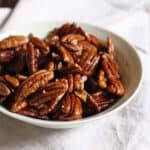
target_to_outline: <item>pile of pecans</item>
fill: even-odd
[[[0,41],[0,104],[15,113],[16,113],[42,119],[57,120],[61,120],[66,121],[79,119],[102,111],[114,103],[120,96],[124,95],[125,90],[120,78],[118,65],[115,59],[115,55],[114,46],[111,38],[107,37],[107,43],[103,43],[100,39],[91,34],[86,33],[82,28],[73,23],[71,24],[67,23],[53,30],[45,39],[41,39],[31,34],[27,37],[18,35],[14,36],[10,36]]]

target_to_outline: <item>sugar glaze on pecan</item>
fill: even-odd
[[[125,88],[120,76],[118,64],[115,57],[115,46],[112,38],[108,36],[106,43],[94,35],[85,31],[74,23],[67,23],[59,27],[54,29],[46,38],[42,39],[41,38],[31,34],[29,36],[15,35],[7,37],[0,41],[0,104],[13,112],[18,114],[45,120],[54,120],[67,121],[79,119],[98,113],[106,109],[115,103],[119,98],[125,94]]]

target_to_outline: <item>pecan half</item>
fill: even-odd
[[[75,74],[74,77],[74,89],[77,90],[83,90],[84,88],[84,83],[80,74]]]
[[[14,112],[18,112],[22,109],[26,107],[28,106],[26,105],[28,105],[26,100],[24,99],[19,100],[21,101],[16,101],[11,107],[11,111]]]
[[[105,94],[104,92],[100,91],[101,92],[97,92],[92,94],[88,94],[87,100],[87,104],[88,102],[92,108],[97,112],[99,112],[105,109],[109,106],[114,102],[114,96]]]
[[[79,97],[79,98],[85,102],[86,102],[87,98],[87,92],[84,90],[77,90],[79,91],[74,91],[75,95]]]
[[[110,81],[114,81],[114,80],[119,78],[119,70],[118,65],[115,60],[108,55],[106,54],[105,53],[102,57],[103,59],[102,63],[102,67],[105,72],[107,76],[109,81],[112,82]]]
[[[17,48],[15,47],[17,47],[27,43],[28,42],[28,38],[24,36],[10,36],[6,38],[1,41],[0,42],[0,49]]]
[[[28,44],[28,49],[27,53],[26,58],[28,69],[30,74],[32,74],[38,70],[37,56],[37,52],[36,49],[35,49],[33,44],[31,43]]]
[[[10,95],[11,92],[9,88],[8,88],[6,84],[0,81],[0,95],[2,96],[6,96]]]
[[[66,79],[60,79],[57,81],[51,82],[46,85],[46,86],[41,89],[43,90],[36,92],[38,93],[34,93],[30,98],[29,101],[29,105],[32,106],[36,107],[46,102],[51,101],[55,99],[60,100],[66,92],[68,88],[68,83]]]
[[[30,42],[34,44],[35,46],[36,47],[40,49],[41,53],[45,54],[46,55],[50,52],[50,48],[49,47],[46,43],[47,42],[45,42],[39,38],[34,36],[30,34],[29,37]]]
[[[74,82],[73,79],[74,81],[73,76],[72,74],[68,74],[67,76],[68,82],[68,92],[72,92],[74,87]]]
[[[114,49],[114,45],[112,41],[112,39],[113,38],[109,37],[107,39],[107,50],[109,54],[113,57],[114,57],[115,50]]]
[[[48,81],[53,79],[54,75],[54,72],[52,72],[45,70],[41,70],[33,74],[29,77],[22,83],[17,91],[15,99],[15,101],[18,101],[22,99],[27,97],[28,96],[33,93],[41,87],[45,86],[48,82]]]
[[[119,80],[115,80],[114,82],[109,85],[108,86],[107,88],[108,92],[109,92],[116,95],[120,96],[124,95],[125,91],[125,89],[121,81]]]
[[[74,64],[74,60],[72,56],[67,50],[67,48],[66,50],[63,46],[59,46],[58,49],[60,52],[62,56],[64,62],[66,62],[70,64]]]
[[[21,110],[17,113],[24,115],[38,118],[47,120],[48,118],[48,116],[44,115],[40,115],[38,111],[36,109],[30,108],[25,108]]]
[[[102,70],[100,70],[98,76],[98,84],[100,88],[105,89],[107,86],[107,78],[105,76],[105,72]]]
[[[82,105],[80,99],[73,94],[68,94],[62,101],[61,107],[61,111],[62,113],[58,116],[58,120],[67,120],[65,121],[69,120],[67,121],[71,120],[74,120],[82,118],[82,112],[83,114]]]
[[[4,75],[5,80],[14,87],[18,87],[19,85],[19,80],[16,78],[12,76],[8,75]]]
[[[7,63],[13,60],[15,56],[15,51],[13,50],[0,50],[0,63]]]
[[[56,99],[58,98],[54,99],[50,101],[45,105],[44,106],[41,110],[40,108],[40,113],[39,111],[40,115],[45,115],[52,112],[55,108],[60,100],[61,99]]]
[[[83,50],[82,49],[82,46],[79,45],[79,42],[85,40],[85,37],[81,35],[77,34],[69,34],[67,35],[63,37],[62,37],[61,41],[64,46],[68,49],[74,52],[79,51]]]

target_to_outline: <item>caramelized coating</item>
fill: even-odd
[[[94,35],[88,33],[74,23],[67,23],[49,33],[49,36],[43,39],[31,34],[27,37],[18,35],[8,37],[0,41],[0,104],[15,113],[20,113],[18,114],[40,119],[51,120],[67,121],[80,119],[103,111],[109,107],[121,97],[125,94],[125,88],[120,77],[118,64],[115,58],[115,47],[112,38],[108,37],[106,43]]]

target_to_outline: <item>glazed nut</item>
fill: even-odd
[[[68,92],[72,92],[74,87],[74,82],[73,75],[72,74],[68,74],[67,76],[68,82]]]
[[[83,102],[86,102],[87,98],[87,92],[84,90],[77,90],[79,91],[74,91],[75,95],[79,97]]]
[[[0,82],[0,95],[2,96],[6,96],[10,95],[11,91],[10,90],[7,86],[7,85],[2,82]]]
[[[74,89],[77,90],[83,90],[84,88],[84,83],[80,74],[75,74],[74,77]]]
[[[28,44],[28,49],[26,57],[26,60],[29,72],[31,74],[37,71],[38,69],[37,57],[37,53],[36,49],[35,49],[33,44],[31,43]]]
[[[45,86],[48,82],[48,81],[53,79],[54,75],[54,72],[52,72],[45,70],[41,70],[33,74],[29,77],[22,83],[17,91],[16,95],[15,100],[18,101],[21,99],[23,98],[21,97],[25,98],[36,91],[39,88]]]
[[[98,84],[100,88],[105,89],[107,86],[107,77],[106,79],[105,74],[103,70],[100,70],[98,76]]]
[[[112,39],[113,38],[109,37],[107,39],[107,50],[109,54],[113,57],[114,57],[114,51],[115,53],[114,49],[114,45],[112,41]]]
[[[124,95],[125,91],[125,89],[123,85],[120,80],[116,80],[115,82],[109,85],[108,86],[107,88],[108,92],[109,92],[116,95],[120,96]]]
[[[13,60],[15,56],[15,51],[13,50],[0,50],[0,63],[7,63]]]
[[[0,49],[4,49],[15,48],[22,45],[27,43],[28,42],[28,38],[24,36],[10,36],[6,38],[1,41],[0,42]]]
[[[47,42],[45,42],[39,38],[34,36],[30,34],[29,37],[30,42],[34,44],[35,46],[36,47],[40,49],[41,53],[44,53],[42,54],[46,55],[50,52],[50,48],[49,47],[46,43]]]
[[[74,64],[74,60],[72,56],[67,50],[67,49],[64,48],[66,47],[60,46],[59,45],[58,49],[60,52],[65,63],[66,62],[70,64]]]
[[[19,81],[23,81],[27,79],[27,76],[21,74],[17,74],[16,76]]]
[[[9,83],[14,87],[18,87],[19,85],[19,80],[15,77],[8,75],[4,75],[5,80]]]
[[[14,112],[18,112],[22,109],[26,107],[28,106],[26,105],[28,105],[26,100],[24,99],[22,99],[22,100],[14,102],[11,108],[11,111]]]

